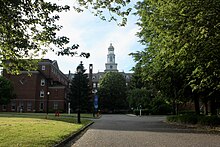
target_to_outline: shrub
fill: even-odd
[[[202,125],[212,126],[216,126],[220,125],[220,118],[217,116],[201,116],[203,117],[199,117],[199,122],[198,123]]]
[[[168,122],[176,122],[188,124],[197,124],[209,126],[216,126],[220,125],[220,118],[217,116],[205,116],[192,114],[188,115],[190,114],[183,114],[185,115],[172,116],[168,116],[167,119]]]
[[[179,116],[169,116],[165,119],[169,122],[178,122]]]
[[[193,110],[183,110],[178,113],[180,114],[186,114],[190,115],[191,114],[195,114],[195,111]]]
[[[191,114],[189,115],[186,114],[186,115],[179,116],[179,120],[181,123],[190,124],[196,124],[198,121],[198,116],[196,115]]]

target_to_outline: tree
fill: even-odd
[[[199,113],[199,108],[198,101],[201,94],[205,94],[205,99],[208,98],[212,103],[216,102],[216,97],[219,93],[220,67],[219,69],[220,55],[219,42],[220,36],[219,27],[220,15],[218,15],[220,4],[218,0],[205,1],[202,3],[198,0],[157,0],[159,1],[151,0],[146,0],[136,4],[137,13],[140,17],[138,24],[141,28],[141,31],[137,35],[142,39],[139,41],[147,47],[141,54],[142,56],[139,60],[143,69],[143,78],[146,81],[152,81],[157,88],[159,90],[174,100],[180,100],[180,98],[184,97],[184,91],[191,90],[191,98],[194,99],[196,112]],[[213,107],[213,115],[215,109]]]
[[[150,102],[152,98],[151,91],[148,90],[144,88],[139,89],[137,88],[135,89],[129,90],[127,96],[127,98],[129,105],[130,108],[134,108],[135,109],[140,107],[140,106],[144,109],[149,109]]]
[[[0,77],[0,105],[7,105],[14,96],[12,83],[8,80],[5,78],[1,76]]]
[[[57,36],[56,33],[62,29],[62,26],[57,25],[56,23],[59,19],[59,12],[66,11],[70,10],[70,6],[66,5],[64,6],[54,3],[43,0],[15,0],[17,1],[9,0],[0,0],[0,43],[0,67],[4,67],[9,72],[16,74],[19,72],[20,68],[24,67],[28,70],[32,70],[37,68],[36,64],[32,64],[33,60],[26,60],[22,62],[18,62],[19,59],[32,59],[36,57],[39,58],[39,54],[45,54],[49,50],[54,51],[59,55],[69,55],[73,56],[77,54],[78,44],[69,45],[69,38],[65,36]],[[77,0],[76,1],[73,6],[77,12],[81,12],[84,9],[89,9],[93,10],[94,15],[99,16],[103,19],[106,19],[103,14],[106,9],[110,12],[111,16],[109,21],[112,20],[116,20],[116,18],[111,14],[115,14],[123,18],[121,25],[124,25],[126,22],[126,17],[132,9],[123,9],[130,1],[129,0],[109,1],[105,1],[99,0],[95,1]],[[89,53],[82,52],[79,56],[89,57]],[[5,60],[10,62],[2,62]],[[59,49],[55,51],[55,48]]]
[[[84,73],[85,71],[84,69],[83,73],[78,73],[74,75],[74,77],[71,82],[69,97],[71,105],[72,110],[75,111],[79,109],[79,105],[81,110],[81,111],[88,112],[90,112],[92,108],[91,99],[89,96],[90,91],[88,75]]]
[[[114,112],[125,109],[127,109],[128,105],[126,99],[126,81],[123,75],[117,72],[107,72],[100,81],[98,91],[98,95],[100,99],[100,101],[101,109]]]

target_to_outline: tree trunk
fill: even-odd
[[[217,111],[216,107],[215,98],[211,98],[210,104],[211,114],[212,115],[217,115]]]
[[[208,102],[206,102],[208,101],[204,102],[205,110],[205,115],[208,115]]]
[[[195,112],[198,116],[200,113],[199,101],[199,97],[198,96],[194,96],[194,100]]]
[[[173,110],[173,115],[176,115],[176,104],[174,99],[172,105],[173,109],[172,112]]]

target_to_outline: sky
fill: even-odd
[[[127,24],[125,27],[118,26],[116,22],[110,22],[101,20],[100,18],[95,16],[88,10],[81,13],[78,13],[73,10],[66,12],[59,13],[60,19],[58,23],[63,26],[62,30],[57,34],[61,36],[66,36],[70,38],[70,44],[79,44],[78,52],[90,52],[90,58],[78,57],[58,56],[53,52],[48,52],[44,58],[53,60],[57,60],[58,65],[61,71],[66,74],[69,70],[73,73],[75,73],[77,67],[82,60],[85,68],[89,70],[89,64],[93,64],[93,73],[100,72],[105,70],[105,64],[107,61],[108,48],[111,42],[115,50],[115,59],[118,66],[118,71],[131,72],[132,68],[135,64],[132,57],[127,54],[138,51],[143,50],[144,47],[138,42],[139,38],[135,35],[138,31],[139,27],[135,24],[137,21],[137,16],[131,15],[129,16]],[[72,5],[70,0],[62,0],[62,4],[67,4]]]

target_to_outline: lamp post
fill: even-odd
[[[82,82],[81,84],[82,80],[81,82],[82,74],[85,72],[84,67],[82,63],[82,60],[77,68],[78,81],[79,79],[78,83],[79,81],[78,85],[79,83],[78,90],[78,105],[77,118],[77,122],[80,123],[81,123],[80,116],[80,107],[81,103],[80,105],[81,92],[81,88]]]
[[[48,90],[47,95],[47,107],[46,111],[47,115],[46,118],[48,118],[48,114],[49,106],[49,98],[50,92]]]

